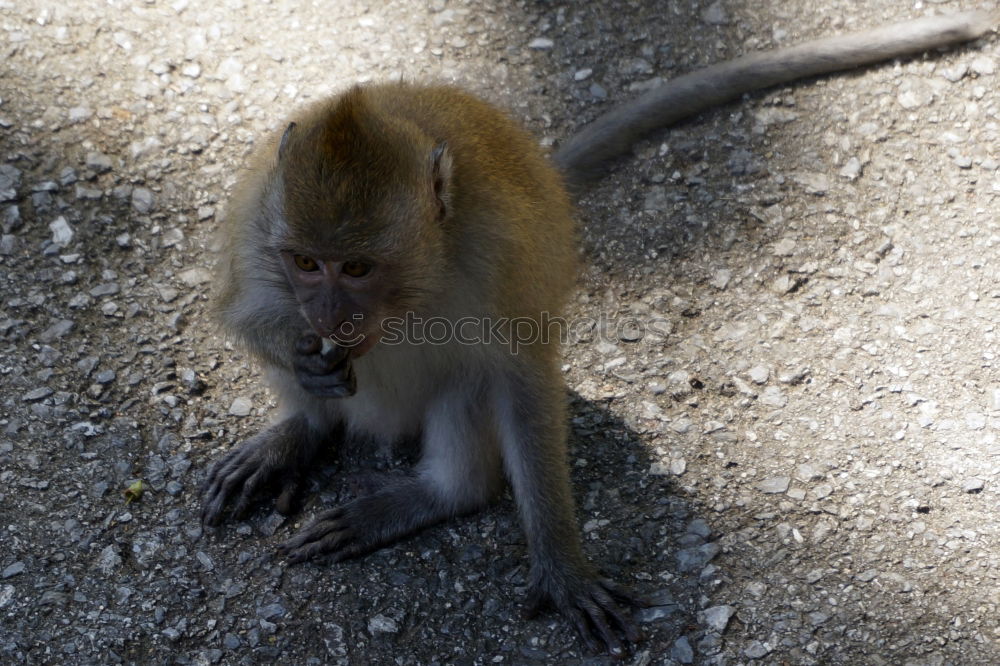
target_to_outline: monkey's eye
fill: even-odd
[[[299,254],[295,254],[293,258],[295,264],[298,269],[305,272],[316,272],[319,268],[315,260],[307,256]]]
[[[359,278],[368,274],[371,270],[371,265],[358,261],[348,261],[343,264],[342,268],[342,272],[350,277]]]

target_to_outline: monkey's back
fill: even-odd
[[[445,143],[453,158],[452,213],[445,221],[453,261],[476,282],[493,286],[490,301],[498,305],[504,316],[537,318],[543,312],[558,314],[575,279],[576,248],[572,208],[562,178],[534,138],[501,110],[455,87],[384,84],[363,89],[373,106],[385,114],[410,121],[435,140]]]

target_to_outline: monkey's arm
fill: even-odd
[[[208,525],[218,525],[222,520],[226,506],[235,498],[232,514],[236,519],[243,516],[264,487],[277,486],[280,490],[276,508],[283,514],[291,513],[302,489],[302,485],[323,440],[323,436],[310,426],[305,415],[300,413],[276,423],[232,450],[212,467],[202,488],[203,502],[202,521]]]
[[[337,561],[367,553],[442,520],[477,509],[493,498],[500,486],[498,455],[486,424],[491,421],[478,394],[483,389],[462,384],[461,390],[444,393],[435,399],[427,414],[423,435],[423,453],[415,475],[388,479],[376,491],[320,514],[314,522],[280,547],[291,563],[301,562],[321,554],[327,554]]]
[[[598,176],[601,165],[627,151],[637,139],[654,129],[664,127],[711,107],[731,100],[746,92],[769,87],[802,78],[851,68],[975,39],[990,31],[1000,20],[1000,10],[983,10],[917,19],[861,32],[816,40],[791,47],[747,55],[680,76],[601,116],[568,139],[553,155],[553,161],[564,173],[569,183],[578,186]]]
[[[296,405],[296,412],[233,449],[213,466],[203,487],[203,523],[217,526],[222,520],[226,506],[235,500],[232,516],[240,518],[265,488],[278,488],[277,510],[286,515],[294,510],[304,482],[323,443],[337,432],[337,424],[315,416],[326,411],[318,407],[323,398],[338,398],[354,394],[356,386],[355,377],[346,350],[336,347],[324,353],[319,337],[309,330],[300,335],[294,349],[284,351],[282,357],[288,357],[291,368],[271,363],[272,382],[284,402]],[[314,415],[314,423],[310,424],[309,413]],[[279,340],[291,336],[280,335]]]
[[[616,601],[631,600],[612,583],[600,578],[582,552],[572,496],[565,448],[567,418],[564,392],[555,367],[541,360],[536,367],[522,367],[523,373],[507,377],[498,390],[497,407],[504,464],[511,482],[529,547],[531,561],[529,607],[532,614],[543,606],[551,604],[567,617],[592,651],[600,652],[601,645],[617,657],[625,654],[617,632],[621,631],[631,643],[639,640],[639,631]]]

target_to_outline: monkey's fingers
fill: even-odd
[[[299,363],[296,368],[298,379],[303,388],[315,395],[322,397],[342,398],[354,395],[357,385],[356,379],[350,359],[346,357],[333,367],[328,367],[321,357],[310,357],[310,362]]]
[[[279,546],[279,553],[285,556],[290,564],[295,564],[306,561],[321,554],[332,554],[336,555],[346,547],[354,538],[354,533],[343,519],[345,513],[339,508],[322,513],[317,520],[284,543]]]
[[[203,488],[203,502],[202,521],[204,525],[215,526],[221,523],[225,507],[236,488],[242,485],[247,478],[251,476],[253,469],[247,465],[243,459],[247,454],[244,446],[228,455],[213,467]]]
[[[276,508],[279,513],[286,516],[296,512],[300,504],[304,488],[304,484],[298,479],[294,479],[285,483],[279,496],[276,501]]]
[[[231,450],[220,460],[215,462],[211,467],[206,477],[199,490],[200,493],[204,495],[215,485],[228,467],[232,464],[234,459],[241,457],[244,451],[244,446]]]
[[[579,608],[573,607],[563,611],[563,615],[569,619],[577,633],[584,642],[590,652],[596,654],[602,652],[601,646],[588,623],[587,615]]]
[[[635,593],[628,588],[618,584],[610,579],[602,577],[598,579],[598,583],[610,594],[613,599],[621,604],[634,608],[646,608],[650,605],[647,599]]]
[[[598,638],[609,654],[616,658],[623,658],[625,654],[625,648],[612,627],[609,619],[622,628],[628,624],[610,597],[602,588],[595,584],[588,597],[577,600],[576,606],[573,610],[574,624],[589,645]],[[589,622],[589,627],[585,622],[582,626],[575,618],[582,610]]]
[[[615,598],[630,604],[636,598],[628,592],[610,581],[601,579],[597,582],[599,586],[594,593],[594,599],[607,616],[611,618],[616,626],[625,636],[629,643],[635,643],[641,640],[641,633],[629,614],[616,603]]]
[[[258,469],[244,481],[239,497],[232,511],[232,515],[234,519],[239,520],[243,518],[248,512],[254,500],[258,496],[258,491],[264,483],[266,479],[264,470]]]

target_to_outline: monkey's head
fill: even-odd
[[[351,357],[361,356],[378,342],[383,319],[421,311],[441,288],[446,271],[444,224],[449,211],[450,156],[444,143],[434,141],[410,122],[393,118],[389,112],[375,108],[362,89],[357,88],[307,114],[302,121],[288,125],[278,151],[278,172],[283,188],[283,228],[278,232],[281,263],[304,317],[317,334],[352,349]]]

